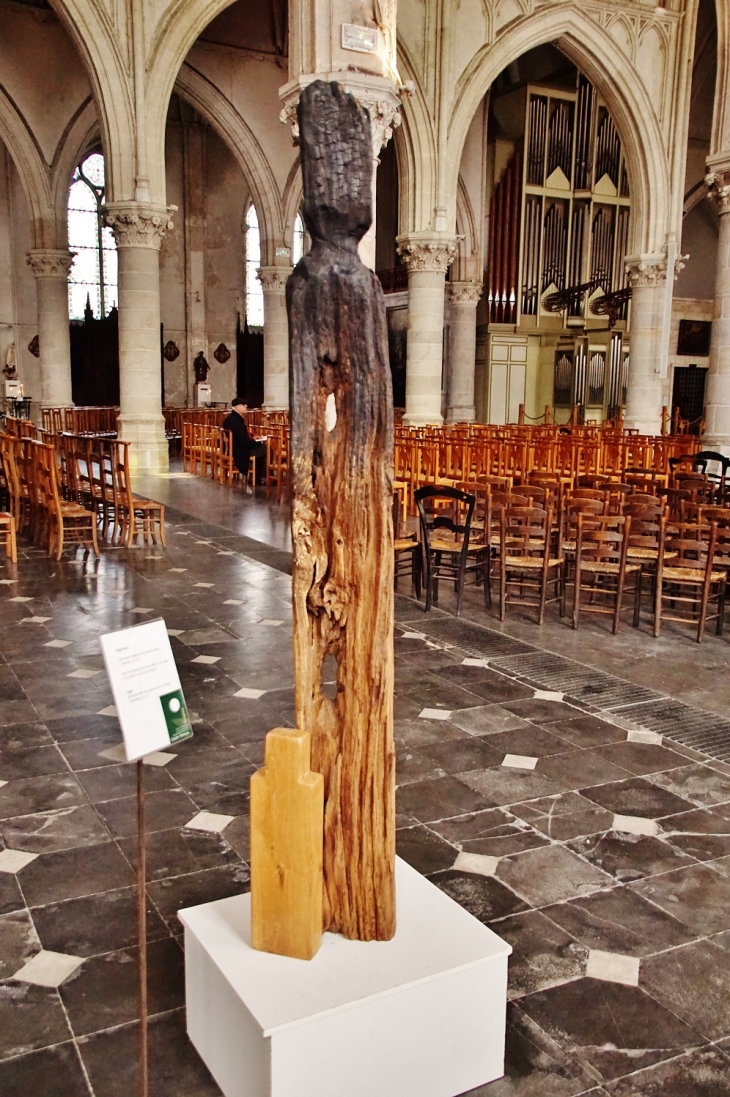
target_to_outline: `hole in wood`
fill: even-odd
[[[337,412],[334,392],[330,393],[327,398],[325,408],[325,425],[328,432],[331,432],[335,427],[337,420]]]
[[[326,654],[322,664],[322,692],[325,696],[334,701],[337,695],[337,690],[338,662],[336,658],[333,654]]]

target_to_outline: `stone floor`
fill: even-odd
[[[134,770],[114,759],[119,733],[98,645],[101,633],[161,615],[167,620],[188,704],[196,712],[195,737],[175,749],[165,765],[147,766],[152,1097],[208,1097],[219,1092],[184,1036],[183,953],[178,908],[246,890],[248,779],[262,759],[263,738],[270,727],[292,723],[293,705],[286,511],[203,483],[172,480],[144,486],[171,504],[168,549],[105,550],[100,563],[69,558],[58,564],[25,546],[18,565],[0,574],[0,1093],[5,1097],[129,1097],[135,1086]],[[730,767],[668,740],[649,742],[579,703],[484,664],[466,649],[431,640],[405,600],[396,642],[399,854],[514,946],[510,969],[506,1076],[471,1097],[715,1097],[730,1094]],[[719,672],[727,667],[726,641],[713,639],[700,649],[684,634],[669,636],[680,687],[710,650]],[[607,635],[602,622],[577,635],[590,648],[619,660],[624,638]],[[532,643],[562,650],[554,638],[573,633],[543,632],[516,618],[509,627]],[[467,616],[484,614],[471,600]],[[569,653],[591,661],[580,646]]]

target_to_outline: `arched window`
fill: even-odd
[[[294,226],[292,250],[292,259],[293,265],[296,265],[303,256],[304,252],[304,245],[305,231],[302,217],[299,212],[295,219]]]
[[[264,323],[264,313],[263,292],[257,271],[261,264],[260,232],[257,212],[252,202],[246,211],[245,227],[245,283],[246,317],[249,328],[262,328]]]
[[[69,315],[71,319],[83,319],[88,300],[92,314],[97,318],[104,318],[118,302],[117,289],[117,253],[112,231],[104,222],[105,179],[104,158],[99,152],[87,156],[75,170],[69,192],[68,205],[68,229],[69,249],[76,252],[69,278]]]

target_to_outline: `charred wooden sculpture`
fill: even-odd
[[[302,92],[298,110],[304,194],[303,217],[313,245],[291,274],[287,288],[290,347],[290,366],[294,636],[297,728],[311,734],[313,770],[324,775],[324,928],[360,940],[389,940],[395,932],[394,857],[394,753],[392,719],[393,669],[392,400],[384,303],[379,281],[358,257],[358,244],[372,220],[372,153],[369,115],[338,84],[316,81]],[[336,697],[332,699],[322,690],[326,656],[336,659]]]

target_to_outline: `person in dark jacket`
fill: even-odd
[[[231,402],[232,410],[223,423],[223,428],[231,432],[233,439],[233,457],[237,468],[244,477],[248,474],[250,456],[256,457],[256,484],[262,484],[265,480],[265,468],[266,440],[262,438],[252,438],[248,430],[244,417],[247,410],[247,405],[243,399],[237,396]]]

